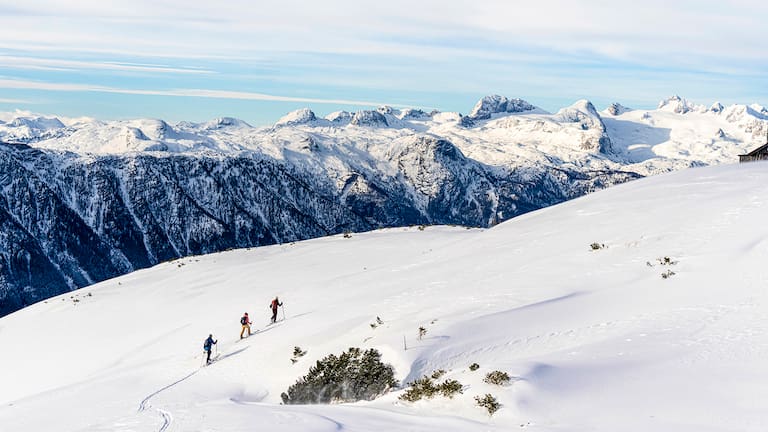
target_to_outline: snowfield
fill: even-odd
[[[4,350],[0,379],[0,423],[3,431],[332,431],[408,430],[413,431],[763,431],[768,423],[768,266],[768,163],[688,169],[638,180],[525,215],[486,230],[452,227],[400,228],[179,259],[44,301],[0,319],[0,341]],[[461,396],[408,403],[399,401],[400,389],[371,402],[331,405],[283,406],[279,395],[319,359],[352,346],[378,349],[404,383],[441,368],[465,386]],[[203,339],[211,332],[218,340],[219,361],[201,369]],[[475,395],[494,394],[504,407],[491,417],[474,403]],[[268,327],[269,301],[277,294],[284,302],[285,320]],[[255,335],[239,342],[239,317],[247,310],[254,320]],[[514,376],[509,387],[483,383],[482,377],[496,369]],[[295,345],[309,352],[295,364],[290,362]],[[420,325],[428,330],[422,341],[416,338]],[[377,316],[385,323],[372,329]]]

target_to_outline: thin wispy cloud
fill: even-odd
[[[0,103],[13,104],[30,104],[35,102],[33,101],[21,99],[4,98],[0,98]]]
[[[101,70],[135,72],[185,74],[209,74],[214,72],[209,70],[193,68],[180,68],[161,65],[120,63],[115,62],[87,61],[68,60],[58,59],[0,55],[0,67],[11,69],[31,69],[68,71],[87,70]]]
[[[382,105],[401,106],[406,105],[368,101],[285,96],[250,92],[223,90],[193,89],[161,89],[157,90],[147,89],[132,89],[73,83],[55,83],[8,79],[0,79],[0,88],[9,89],[43,90],[65,92],[92,92],[155,96],[188,97],[263,101],[288,102],[296,102],[314,104],[333,104],[363,106],[378,106]]]

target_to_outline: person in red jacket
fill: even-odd
[[[252,323],[249,318],[247,312],[245,312],[243,316],[240,320],[242,327],[242,329],[240,335],[240,339],[242,339],[244,334],[247,330],[249,337],[251,334],[251,329],[250,324],[253,324]]]
[[[283,305],[282,304],[277,297],[277,295],[274,300],[273,299],[269,307],[273,310],[272,311],[271,323],[275,323],[277,318],[277,315],[278,307]]]

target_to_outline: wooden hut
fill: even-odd
[[[756,161],[763,160],[768,160],[768,136],[766,143],[758,148],[744,155],[739,155],[739,161],[740,163]]]

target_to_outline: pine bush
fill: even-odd
[[[404,394],[399,397],[399,399],[410,402],[414,402],[423,398],[430,399],[440,391],[430,377],[425,376],[410,383],[410,387],[406,390]]]
[[[442,370],[435,371],[431,376],[425,375],[421,378],[410,383],[410,387],[398,398],[409,402],[414,402],[423,399],[431,399],[439,394],[445,397],[451,398],[458,393],[463,393],[463,385],[459,382],[455,380],[447,380],[439,384],[435,383],[433,380],[438,379],[444,375],[446,371]]]
[[[451,398],[458,393],[463,393],[463,387],[461,383],[456,380],[447,380],[438,386],[440,393],[445,397]]]
[[[509,375],[506,372],[498,371],[499,370],[488,373],[484,379],[484,382],[491,384],[500,385],[505,385],[509,384],[511,379]]]
[[[315,366],[311,367],[308,374],[302,377],[285,392],[281,394],[284,404],[309,404],[339,402],[352,402],[362,400],[372,400],[397,386],[398,382],[394,378],[394,368],[390,365],[381,362],[381,355],[375,348],[363,351],[359,348],[349,348],[349,350],[338,356],[332,354],[318,361]]]
[[[499,402],[492,394],[487,394],[483,396],[476,396],[475,398],[477,405],[486,409],[491,416],[503,406]]]

